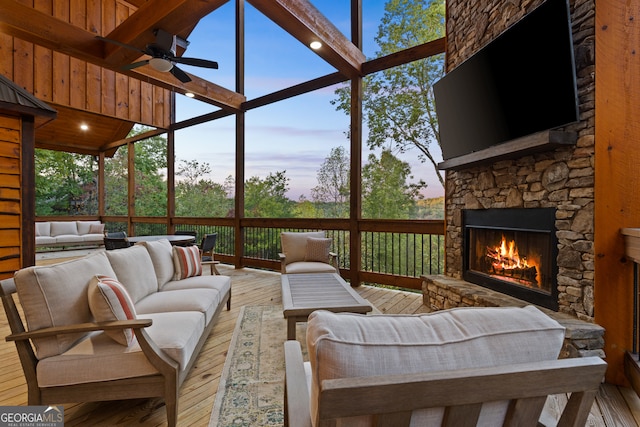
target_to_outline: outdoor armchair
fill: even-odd
[[[326,238],[324,230],[315,232],[281,232],[281,247],[282,251],[279,255],[281,263],[281,274],[309,273],[339,273],[337,254],[330,251],[332,240],[331,238]]]

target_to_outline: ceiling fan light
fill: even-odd
[[[149,60],[149,64],[155,69],[162,72],[166,72],[170,71],[173,67],[173,64],[168,60],[161,58],[152,58]]]

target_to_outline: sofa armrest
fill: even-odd
[[[20,341],[46,337],[70,333],[80,333],[104,330],[113,330],[130,328],[135,329],[148,327],[152,324],[152,320],[148,319],[135,319],[133,320],[128,320],[93,323],[86,323],[53,327],[44,328],[32,331],[28,331],[12,334],[6,337],[6,341]]]
[[[308,427],[312,425],[311,420],[309,400],[309,389],[307,383],[304,367],[300,343],[294,340],[285,341],[285,399],[284,406],[285,426]]]

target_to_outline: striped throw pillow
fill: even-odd
[[[190,277],[202,275],[202,268],[200,252],[199,248],[196,246],[191,246],[185,247],[173,246],[174,278],[174,280],[181,280]]]
[[[104,275],[96,275],[91,280],[88,289],[88,300],[91,313],[97,322],[102,322],[120,320],[132,320],[136,318],[136,314],[134,305],[128,293],[122,284],[114,279]],[[132,343],[135,337],[133,330],[129,328],[130,329],[104,331],[107,335],[120,344],[128,346]]]

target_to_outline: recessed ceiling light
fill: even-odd
[[[185,95],[186,97],[193,98],[195,97],[195,94],[190,92],[186,92]]]
[[[83,123],[83,124],[80,125],[80,129],[84,131],[88,130],[89,128],[89,126],[88,125]]]
[[[319,41],[312,41],[309,46],[313,49],[316,50],[321,48],[322,47],[322,43]]]

